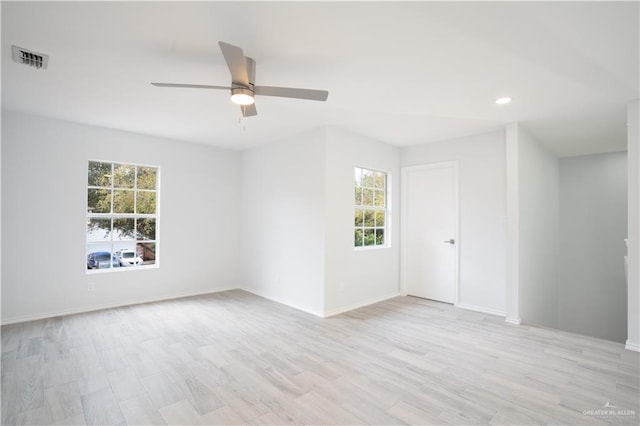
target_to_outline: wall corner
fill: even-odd
[[[640,229],[640,100],[636,99],[628,104],[627,111],[627,127],[628,183],[628,244],[627,255],[628,259],[627,304],[627,339],[625,348],[631,350],[640,352]]]
[[[512,324],[520,324],[519,307],[519,195],[518,178],[519,174],[518,167],[519,160],[518,145],[519,123],[511,123],[505,127],[506,161],[506,189],[507,211],[507,242],[506,275],[507,279],[506,292],[506,321]]]

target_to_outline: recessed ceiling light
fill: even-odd
[[[503,97],[496,99],[495,103],[498,105],[503,105],[508,104],[513,100],[509,97]]]

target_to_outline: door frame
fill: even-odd
[[[456,242],[454,253],[454,306],[459,305],[459,256],[460,248],[459,233],[460,211],[459,164],[459,160],[428,163],[410,166],[401,167],[401,189],[400,193],[401,205],[401,235],[400,256],[401,260],[400,275],[400,295],[407,296],[407,250],[407,187],[408,173],[412,171],[442,168],[452,168],[454,175],[454,196],[455,202],[454,238]]]

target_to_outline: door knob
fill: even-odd
[[[455,240],[453,239],[448,239],[450,240],[445,240],[444,243],[455,244]]]

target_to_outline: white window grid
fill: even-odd
[[[387,247],[389,240],[389,236],[387,224],[389,223],[388,194],[388,173],[383,171],[360,167],[355,167],[354,172],[355,199],[354,230],[354,245],[355,249],[365,249]],[[366,220],[367,212],[373,217],[373,224],[368,225]],[[373,244],[366,244],[367,235],[373,235]],[[365,195],[367,193],[371,194],[371,203],[366,203]],[[365,179],[365,174],[374,178],[370,180]],[[380,242],[378,236],[382,234],[382,241]],[[361,238],[357,237],[359,230],[361,233]],[[360,220],[358,217],[359,212],[362,212]],[[362,192],[358,198],[358,191]],[[361,243],[358,243],[359,238]]]
[[[109,271],[116,271],[132,270],[144,267],[157,267],[159,264],[159,238],[158,234],[159,230],[159,196],[160,168],[154,165],[137,164],[100,160],[89,160],[88,164],[93,162],[111,164],[111,184],[108,186],[87,185],[87,189],[107,190],[111,192],[110,201],[110,212],[89,212],[89,208],[87,204],[87,226],[92,219],[111,219],[110,246],[110,253],[114,253],[114,247],[116,243],[155,244],[155,260],[153,265],[140,265],[133,268],[112,268],[92,270],[86,272],[91,273]],[[114,191],[130,191],[134,193],[133,200],[134,200],[133,213],[114,213]],[[134,235],[131,239],[119,240],[114,240],[114,235],[113,221],[118,219],[134,219],[134,225],[133,230]],[[134,183],[132,188],[116,186],[114,177],[116,166],[128,166],[133,167]],[[155,189],[144,189],[138,188],[138,167],[151,168],[155,169]],[[137,213],[138,207],[138,198],[136,193],[155,193],[155,213],[151,214],[147,213]],[[138,219],[155,219],[155,239],[138,239]],[[88,248],[93,243],[88,241],[86,244]],[[88,193],[85,201],[88,203]],[[87,250],[87,256],[90,250]]]

